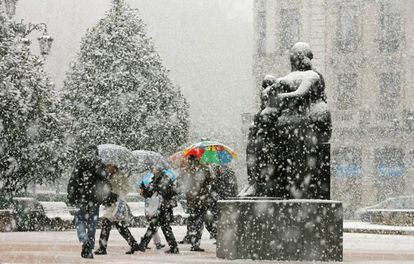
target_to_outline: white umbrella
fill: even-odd
[[[148,170],[147,164],[150,163],[154,164],[156,166],[163,168],[168,168],[171,166],[170,165],[162,155],[158,153],[153,151],[143,150],[134,150],[136,151],[132,151],[132,152],[135,157],[137,163],[136,164],[136,169],[140,172],[144,172],[142,171]]]
[[[104,164],[111,164],[117,166],[121,170],[125,172],[130,172],[134,168],[137,161],[133,153],[128,148],[121,146],[113,144],[103,144],[99,145],[98,144],[99,156]]]

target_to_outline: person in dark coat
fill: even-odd
[[[210,189],[214,179],[214,177],[207,166],[200,163],[196,156],[189,156],[188,161],[188,169],[189,185],[186,194],[187,206],[189,214],[187,228],[188,233],[191,246],[191,251],[204,251],[204,249],[200,248],[200,243],[204,226],[204,221],[209,203],[210,197]],[[186,238],[185,237],[183,241],[184,243]]]
[[[97,146],[90,146],[87,151],[86,155],[81,159],[77,161],[74,172],[69,181],[68,186],[68,200],[70,204],[79,208],[79,210],[75,216],[75,224],[79,241],[82,243],[81,257],[86,258],[93,258],[93,251],[95,240],[95,235],[99,214],[99,205],[103,203],[110,196],[111,190],[111,185],[107,178],[108,174],[106,170],[105,164],[103,164],[98,155],[98,150]]]
[[[171,254],[178,254],[179,252],[178,246],[170,224],[173,219],[173,208],[177,206],[177,199],[176,201],[177,194],[175,184],[175,177],[170,174],[168,169],[159,167],[155,164],[149,163],[148,165],[154,175],[152,184],[152,188],[145,188],[143,184],[140,191],[144,198],[150,198],[154,195],[157,195],[161,197],[158,213],[151,218],[149,225],[145,234],[141,239],[139,246],[136,248],[131,248],[131,254],[138,250],[144,252],[153,236],[157,231],[160,226],[170,248],[164,253]]]
[[[225,200],[234,197],[238,196],[238,190],[237,179],[235,173],[228,165],[223,164],[221,165],[216,165],[213,167],[213,171],[215,178],[212,184],[210,194],[210,202],[208,210],[211,214],[205,220],[206,229],[209,231],[212,238],[216,239],[217,235],[217,225],[219,216],[218,205],[218,200]]]

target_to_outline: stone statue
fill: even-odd
[[[247,165],[249,185],[244,191],[244,196],[277,197],[285,199],[330,199],[330,146],[329,141],[331,134],[331,117],[328,109],[323,76],[313,69],[311,62],[313,55],[308,43],[298,42],[290,50],[291,73],[283,77],[279,78],[269,75],[265,77],[262,85],[263,89],[261,96],[261,108],[254,118],[254,123],[250,129],[247,150]]]

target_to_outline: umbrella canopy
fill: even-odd
[[[182,152],[182,157],[186,159],[190,156],[194,156],[198,158],[202,163],[227,164],[231,162],[232,160],[237,158],[237,153],[229,147],[221,143],[213,141],[203,141],[194,144],[186,148]]]
[[[145,185],[143,186],[148,189],[152,188],[152,186],[154,175],[152,172],[147,172],[142,178],[142,179],[139,183],[138,188],[141,184]],[[168,170],[164,170],[165,175],[173,182],[175,182],[177,178],[177,176],[174,171],[170,170],[172,169],[166,169]]]
[[[134,167],[136,163],[136,159],[132,152],[125,147],[113,144],[102,144],[98,146],[99,156],[104,164],[111,164],[117,166],[121,170],[125,172],[130,172]]]
[[[167,161],[162,155],[158,153],[153,151],[143,150],[136,150],[132,152],[136,160],[136,170],[142,172],[146,170],[148,170],[148,164],[152,164],[158,167],[166,169],[171,167],[169,163]]]

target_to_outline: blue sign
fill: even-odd
[[[389,165],[379,165],[377,168],[379,175],[383,177],[400,177],[405,175],[406,171],[406,169],[404,165],[393,165],[395,166]]]
[[[338,166],[337,164],[335,168],[336,172],[336,176],[339,177],[352,177],[361,176],[362,174],[362,169],[360,165],[354,164],[339,164]]]

